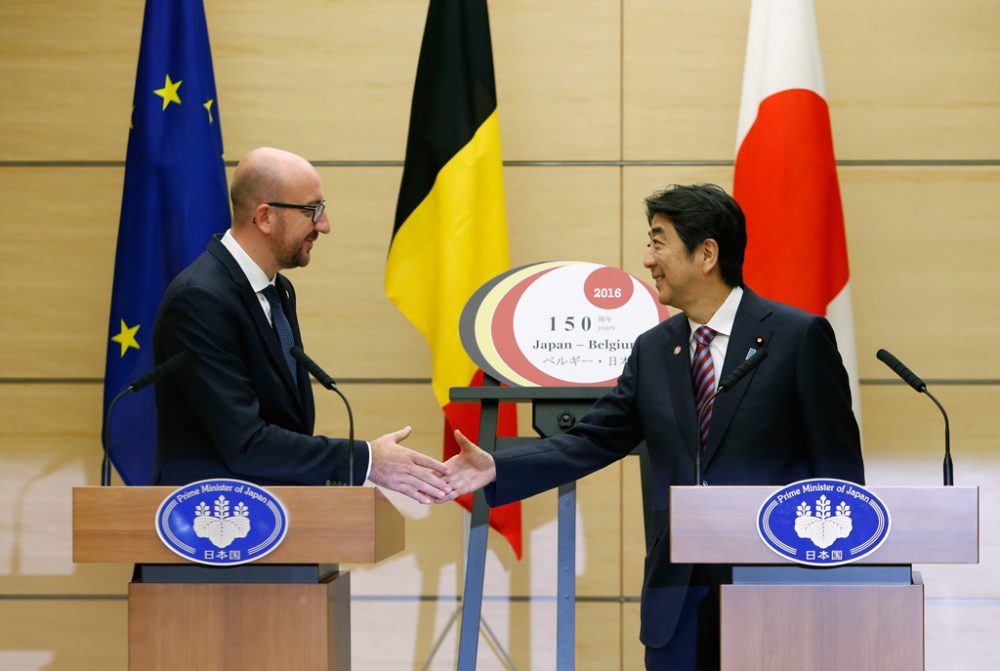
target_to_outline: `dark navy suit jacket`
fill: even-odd
[[[262,484],[290,484],[319,485],[348,479],[348,441],[313,435],[314,403],[308,372],[299,364],[296,385],[281,353],[278,337],[266,318],[258,298],[235,259],[216,236],[198,258],[175,278],[166,290],[154,326],[154,356],[157,364],[184,350],[191,352],[191,362],[158,383],[156,394],[158,421],[158,450],[153,479],[154,484],[181,484],[205,478],[225,477],[243,479]],[[293,286],[283,275],[277,275],[276,286],[297,345],[301,346]],[[362,484],[368,468],[368,448],[364,440],[355,442],[355,484]]]
[[[728,392],[716,397],[709,437],[703,455],[703,480],[716,485],[776,485],[816,476],[833,477],[863,483],[864,477],[858,426],[852,411],[848,379],[828,320],[763,298],[746,288],[736,315],[720,380],[746,359],[750,348],[767,348],[768,358]],[[692,574],[691,565],[669,564],[668,487],[675,484],[692,485],[698,435],[689,348],[690,328],[687,316],[679,314],[639,336],[618,383],[567,433],[496,454],[497,479],[485,492],[490,505],[501,505],[580,478],[627,455],[643,439],[647,443],[654,481],[649,534],[652,539],[646,559],[641,608],[641,641],[653,649],[666,645],[674,632]]]

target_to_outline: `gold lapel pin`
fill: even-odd
[[[676,345],[674,349],[673,350],[673,355],[679,355],[682,349],[680,345]]]
[[[756,339],[756,344],[759,346],[763,344],[764,342],[764,338],[761,336],[757,336]]]

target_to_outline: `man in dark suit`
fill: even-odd
[[[650,270],[661,301],[684,311],[640,336],[616,385],[567,433],[491,456],[456,432],[462,452],[447,463],[454,468],[449,480],[458,494],[484,487],[490,505],[501,505],[580,478],[627,455],[639,441],[646,440],[654,479],[649,551],[645,563],[640,638],[646,647],[647,670],[718,669],[717,589],[728,573],[727,567],[669,564],[668,486],[693,484],[696,452],[703,445],[703,484],[730,485],[776,485],[816,476],[836,477],[862,483],[864,478],[858,426],[852,412],[848,379],[828,320],[758,296],[742,284],[742,268],[747,235],[742,209],[721,189],[712,185],[673,186],[646,199],[650,238],[643,265]],[[708,400],[720,380],[755,352],[766,348],[769,357],[726,394]]]
[[[250,152],[237,166],[232,179],[233,226],[222,236],[211,239],[205,252],[171,282],[164,295],[154,327],[154,353],[158,364],[183,351],[191,353],[191,361],[157,386],[158,450],[153,481],[159,484],[180,484],[204,478],[231,477],[260,483],[317,485],[348,481],[349,441],[313,435],[314,406],[309,374],[288,352],[293,344],[302,347],[292,283],[277,271],[308,265],[317,236],[330,230],[319,174],[304,158],[281,150],[262,148]],[[367,479],[425,503],[447,496],[450,487],[442,480],[448,469],[434,459],[399,445],[411,432],[409,426],[371,441],[354,442],[354,485]]]

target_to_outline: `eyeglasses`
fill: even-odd
[[[326,204],[325,200],[317,204],[295,204],[279,202],[268,202],[267,205],[281,208],[306,210],[312,212],[312,222],[317,224],[320,220],[325,210]]]

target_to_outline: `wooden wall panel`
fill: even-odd
[[[663,2],[656,0],[623,0],[622,155],[625,160],[681,160],[704,159],[727,160],[733,158],[749,9],[749,3],[739,0],[707,3]]]
[[[128,665],[127,642],[127,604],[125,600],[66,599],[50,601],[13,600],[0,602],[0,668],[13,671],[125,671]]]
[[[631,601],[623,604],[622,627],[622,643],[621,666],[622,671],[644,668],[644,648],[639,640],[640,622],[640,603]]]
[[[430,657],[431,645],[444,629],[454,605],[449,602],[422,604],[407,602],[392,604],[362,601],[352,604],[352,623],[354,627],[353,649],[354,669],[422,669]],[[486,601],[483,608],[483,617],[510,655],[517,669],[555,669],[555,603],[547,601],[505,603]],[[582,671],[603,671],[620,668],[636,669],[641,667],[619,667],[620,636],[617,624],[621,607],[619,603],[588,603],[579,605],[576,635],[576,668]],[[454,670],[457,662],[457,629],[452,627],[428,669],[435,671]],[[479,642],[476,670],[481,671],[502,671],[506,669],[492,646],[484,637]],[[389,626],[386,619],[386,606],[393,608],[398,615]],[[418,624],[429,620],[434,623],[424,631]],[[393,645],[386,645],[387,637],[391,637]]]
[[[853,167],[840,170],[850,255],[852,287],[860,377],[891,378],[893,374],[873,357],[878,348],[887,347],[925,378],[1000,378],[1000,359],[993,355],[992,341],[1000,335],[1000,274],[993,251],[1000,247],[1000,233],[995,224],[1000,195],[997,189],[1000,167],[869,168]]]
[[[206,5],[227,158],[235,160],[257,145],[277,146],[311,157],[333,160],[401,160],[404,152],[412,88],[426,10],[425,4],[398,0],[376,3],[332,3],[319,0],[300,0],[279,5],[263,0],[248,2],[213,2]]]
[[[265,1],[214,3],[208,9],[228,158],[236,158],[255,145],[272,144],[325,160],[399,160],[403,158],[413,82],[426,13],[425,4],[398,0],[378,3],[331,3],[312,0],[279,7]],[[496,3],[490,7],[504,156],[509,159],[606,157],[618,153],[618,6],[599,0],[588,0],[568,15],[562,7],[530,2]],[[542,54],[574,53],[573,59],[538,57]]]
[[[605,160],[618,158],[620,153],[621,45],[621,11],[618,3],[605,0],[584,0],[568,4],[540,2],[529,0],[506,0],[489,3],[490,8],[504,159],[510,160]]]
[[[837,156],[841,159],[994,159],[1000,151],[1000,56],[994,34],[1000,21],[1000,6],[988,0],[961,0],[944,5],[922,4],[917,12],[907,0],[894,0],[873,5],[865,1],[829,2],[815,2]],[[653,0],[624,0],[623,157],[632,160],[732,159],[736,151],[735,143],[750,3],[740,0],[710,3],[660,2]]]
[[[101,386],[80,384],[1,384],[0,390],[0,499],[0,594],[124,594],[124,587],[132,568],[101,565],[74,565],[71,556],[71,513],[70,493],[73,486],[99,484],[100,474]]]
[[[1000,152],[1000,55],[995,32],[1000,22],[1000,5],[990,0],[960,0],[946,4],[922,3],[917,6],[907,0],[834,2],[819,0],[815,1],[837,157],[843,159],[996,159]]]
[[[0,316],[0,371],[7,377],[87,377],[103,375],[108,314],[123,177],[122,170],[101,168],[0,168],[0,197],[8,205],[10,217],[3,227],[4,242],[0,249]]]
[[[124,159],[143,11],[143,4],[129,0],[103,0],[98,3],[80,3],[69,0],[59,0],[42,5],[31,0],[9,0],[0,4],[0,74],[6,83],[6,94],[0,98],[0,160],[75,160],[82,161]]]
[[[402,160],[414,79],[427,5],[400,0],[373,3],[337,3],[303,0],[279,6],[262,0],[246,2],[208,2],[206,6],[227,158],[234,159],[256,145],[269,144],[327,160]],[[3,72],[10,88],[0,107],[6,122],[0,132],[0,160],[119,160],[124,157],[142,20],[140,4],[107,0],[97,9],[62,0],[41,11],[26,2],[5,3],[0,19],[4,47]],[[495,62],[505,156],[510,159],[585,159],[617,157],[619,144],[619,7],[604,0],[588,0],[567,14],[563,6],[527,2],[499,3],[491,8]]]

